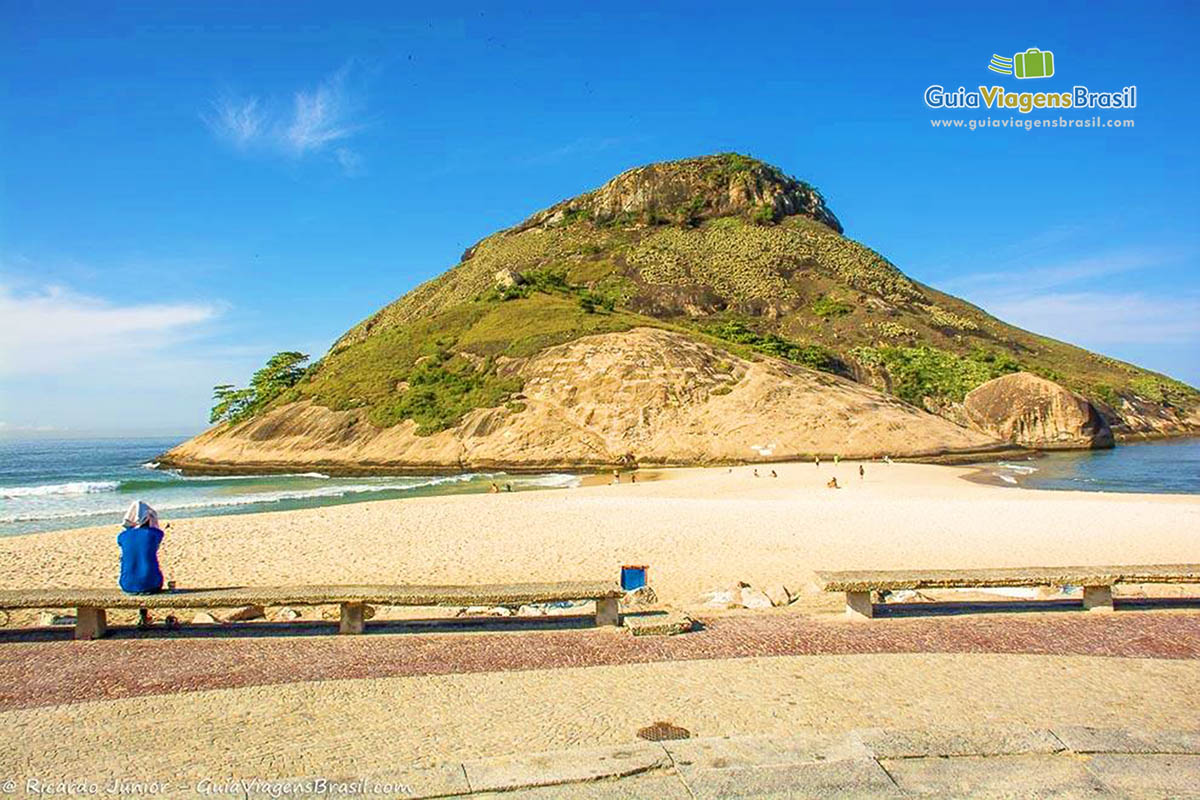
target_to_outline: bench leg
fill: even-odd
[[[1114,611],[1112,592],[1112,586],[1085,586],[1083,592],[1083,606],[1087,611],[1109,612]]]
[[[846,612],[849,617],[853,619],[868,619],[873,618],[873,607],[870,591],[854,591],[845,593],[846,601]]]
[[[596,626],[619,626],[620,622],[620,618],[618,604],[618,598],[604,598],[596,600]]]
[[[76,614],[75,639],[80,640],[91,640],[103,637],[107,633],[106,612],[105,608],[87,607],[77,607]]]
[[[340,607],[340,617],[339,634],[360,634],[364,632],[365,626],[365,603],[343,603]]]

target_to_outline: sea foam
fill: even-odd
[[[341,497],[360,494],[409,491],[425,487],[469,481],[481,476],[469,473],[420,479],[404,483],[395,482],[362,484],[347,484],[307,489],[256,492],[192,501],[177,502],[165,501],[152,502],[157,511],[192,511],[200,509],[247,506],[260,504],[267,505],[287,501]],[[121,513],[125,511],[125,505],[108,507],[54,512],[20,513],[0,517],[0,523],[31,522],[48,519],[62,519],[90,517]],[[117,488],[117,482],[98,482],[90,485],[111,484],[110,488],[96,491],[106,491]],[[50,489],[55,487],[14,487],[14,489]]]
[[[73,482],[35,486],[0,487],[0,498],[11,499],[27,497],[32,497],[62,495],[81,495],[115,491],[120,483],[116,481],[79,481]]]

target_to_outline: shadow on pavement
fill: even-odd
[[[875,618],[891,618],[949,616],[972,614],[982,614],[1026,613],[1038,611],[1084,611],[1081,599],[1063,599],[1031,600],[961,601],[909,602],[874,605]],[[1200,598],[1114,598],[1114,605],[1117,611],[1127,610],[1200,609]]]
[[[104,640],[162,639],[235,639],[244,638],[338,636],[337,620],[295,620],[291,621],[254,621],[214,624],[192,624],[184,622],[177,627],[168,627],[157,620],[151,627],[141,630],[131,625],[110,626]],[[524,632],[555,631],[596,628],[594,615],[557,615],[545,617],[479,617],[368,621],[364,634],[344,637],[348,639],[359,639],[377,634],[404,634]],[[63,626],[0,630],[0,643],[73,640],[73,626]]]

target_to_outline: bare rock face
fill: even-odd
[[[818,191],[810,185],[785,175],[773,166],[751,158],[731,153],[648,165],[628,170],[597,189],[540,212],[514,228],[514,232],[532,228],[557,225],[580,214],[601,224],[632,218],[677,221],[695,221],[765,209],[777,217],[805,215],[841,234],[843,228]]]
[[[1193,435],[1200,429],[1200,407],[1188,409],[1166,402],[1160,402],[1135,396],[1120,397],[1116,406],[1106,405],[1101,402],[1094,403],[1117,438],[1148,438]]]
[[[524,283],[524,277],[518,272],[511,269],[503,269],[496,272],[495,276],[496,286],[503,289],[512,288]]]
[[[679,333],[652,328],[590,336],[544,350],[531,358],[508,361],[501,369],[523,377],[523,408],[474,409],[455,428],[419,437],[411,420],[388,428],[374,428],[359,410],[335,411],[305,401],[281,407],[239,424],[218,426],[167,453],[161,463],[191,469],[312,467],[333,468],[479,468],[500,466],[530,469],[573,468],[624,463],[683,464],[777,461],[809,457],[814,453],[840,453],[843,457],[922,456],[1003,448],[995,438],[957,425],[857,383],[776,359],[745,360]]]
[[[968,393],[963,404],[963,410],[970,425],[979,431],[1016,444],[1039,449],[1087,449],[1112,447],[1114,442],[1112,431],[1097,410],[1088,400],[1056,383],[1027,372],[1019,372],[991,380]]]

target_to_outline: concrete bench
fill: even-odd
[[[870,618],[875,615],[870,593],[884,591],[957,588],[1042,587],[1042,586],[1083,586],[1083,608],[1094,611],[1113,611],[1112,587],[1119,583],[1200,583],[1200,564],[1171,564],[1171,565],[1040,567],[977,569],[820,571],[816,575],[824,591],[845,592],[847,614],[854,618]]]
[[[93,639],[101,637],[107,632],[106,609],[193,609],[250,606],[301,606],[340,605],[339,633],[356,634],[364,631],[367,607],[376,605],[425,607],[446,606],[516,606],[524,604],[587,600],[595,600],[596,625],[619,625],[618,599],[624,594],[615,582],[559,582],[547,583],[476,585],[343,585],[276,587],[237,587],[180,589],[147,595],[130,595],[115,589],[44,589],[0,590],[0,610],[76,608],[75,639]]]

